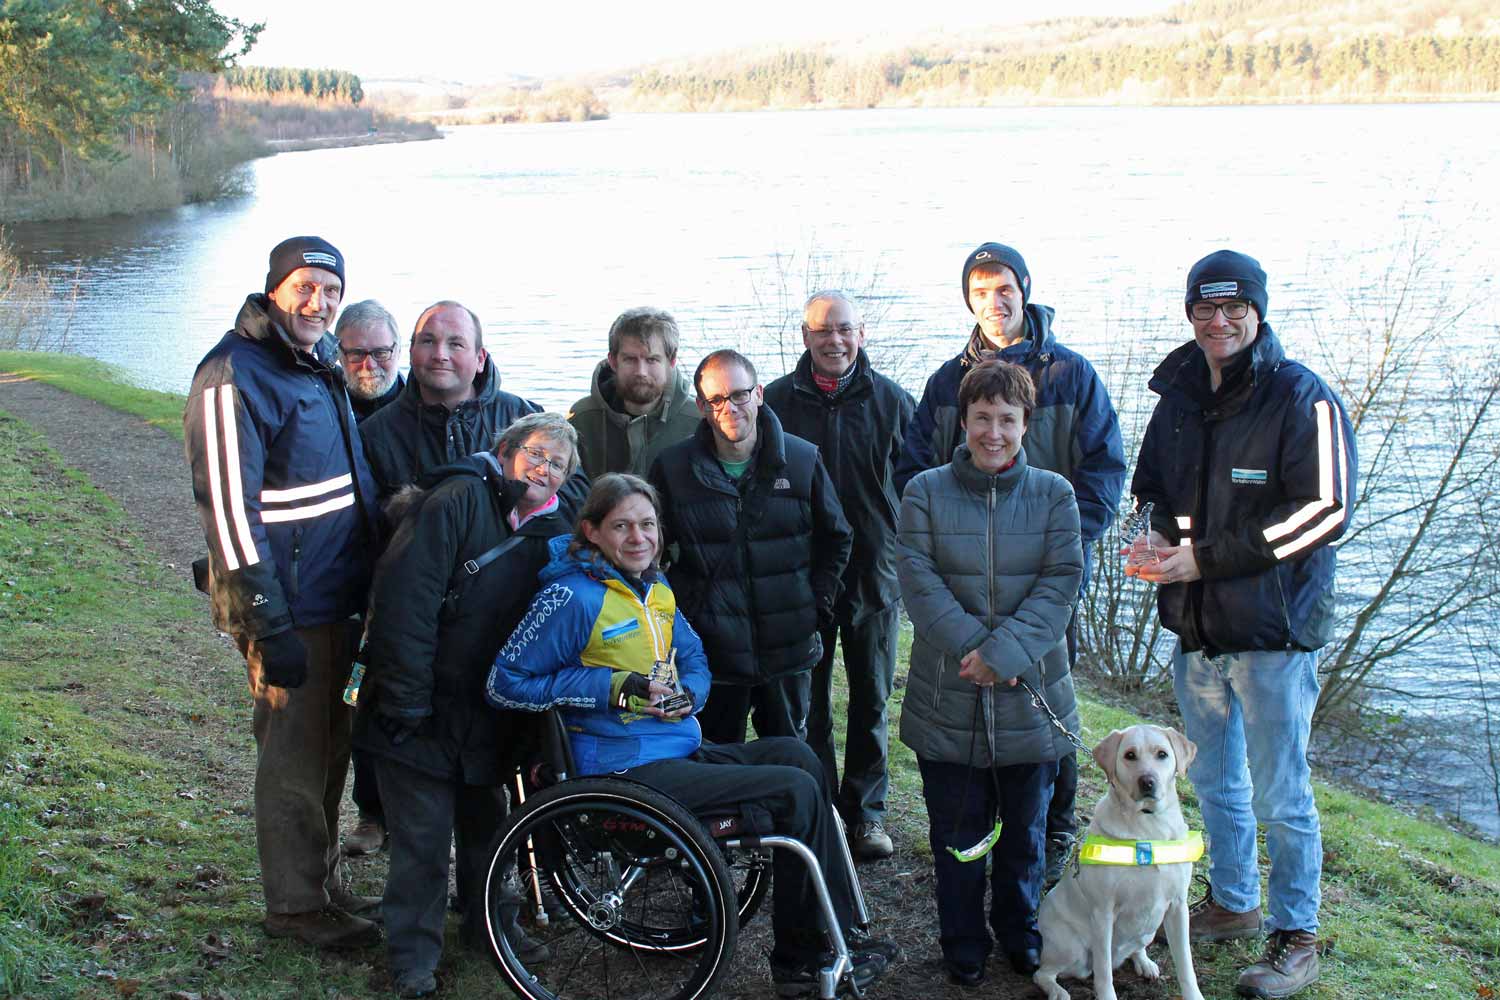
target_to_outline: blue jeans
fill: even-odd
[[[1231,911],[1242,912],[1261,906],[1256,843],[1256,821],[1266,827],[1265,841],[1270,863],[1268,929],[1317,931],[1322,853],[1320,825],[1306,756],[1312,717],[1319,693],[1314,654],[1307,652],[1246,652],[1207,658],[1200,652],[1184,653],[1179,642],[1173,656],[1174,687],[1188,738],[1197,745],[1197,755],[1188,769],[1199,800],[1210,845],[1210,876],[1214,900]]]

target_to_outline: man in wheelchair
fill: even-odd
[[[854,930],[854,891],[822,768],[811,749],[795,738],[770,738],[733,746],[704,743],[694,715],[704,707],[711,676],[699,637],[677,608],[675,598],[659,568],[659,502],[652,486],[635,476],[610,473],[593,484],[572,536],[552,539],[552,560],[540,575],[541,590],[497,657],[485,693],[491,705],[506,710],[561,711],[578,775],[615,774],[666,793],[696,816],[733,817],[745,833],[794,837],[816,854],[854,966],[848,979],[860,990],[874,981],[899,954],[894,944]],[[823,911],[809,867],[787,850],[774,851],[772,978],[780,997],[816,995],[819,970],[828,963],[829,942],[816,916]]]

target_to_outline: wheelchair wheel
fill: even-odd
[[[614,777],[570,780],[533,796],[507,822],[489,869],[485,893],[485,914],[492,952],[509,987],[527,1000],[618,998],[692,1000],[709,995],[729,967],[738,933],[734,877],[696,819],[669,797],[644,786]],[[519,949],[501,929],[524,895],[529,902],[548,889],[556,893],[566,912],[545,924],[525,928],[544,949]]]
[[[772,874],[771,852],[767,849],[723,848],[725,859],[734,881],[738,903],[739,926],[744,927],[758,911],[771,886]]]

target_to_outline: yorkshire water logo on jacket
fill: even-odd
[[[1250,485],[1263,486],[1267,484],[1268,480],[1267,470],[1261,469],[1231,468],[1231,482],[1240,485]]]

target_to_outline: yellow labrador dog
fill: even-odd
[[[1160,968],[1146,955],[1146,947],[1163,921],[1183,1000],[1202,1000],[1189,949],[1187,894],[1193,867],[1191,863],[1131,864],[1152,857],[1139,845],[1148,841],[1165,857],[1187,849],[1166,847],[1163,842],[1184,841],[1189,833],[1179,805],[1175,784],[1197,751],[1195,745],[1174,729],[1142,725],[1112,732],[1092,753],[1109,780],[1108,791],[1095,807],[1088,835],[1124,843],[1112,852],[1125,851],[1126,864],[1082,864],[1070,869],[1042,902],[1038,920],[1043,943],[1040,966],[1033,979],[1050,1000],[1069,1000],[1069,993],[1058,984],[1058,977],[1092,978],[1096,1000],[1117,1000],[1111,974],[1129,958],[1138,974],[1153,981],[1160,977]]]

